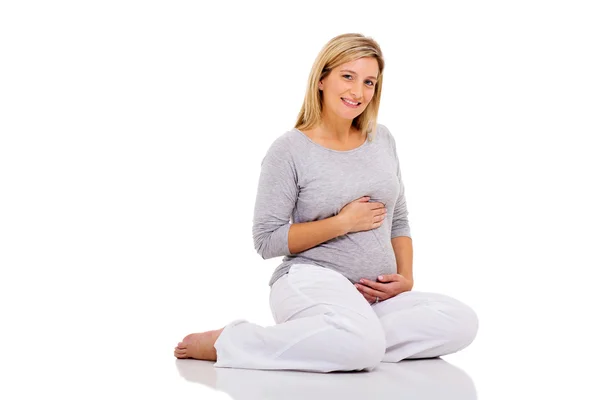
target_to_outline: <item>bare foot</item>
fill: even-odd
[[[174,353],[175,357],[182,359],[185,358],[191,358],[200,360],[217,361],[217,354],[214,345],[224,328],[200,333],[193,333],[186,336],[175,348]]]

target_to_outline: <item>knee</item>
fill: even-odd
[[[449,333],[450,337],[449,339],[454,343],[455,351],[462,350],[471,344],[476,337],[479,329],[479,319],[475,311],[469,306],[456,300],[451,311],[452,319],[453,323]],[[447,312],[450,310],[444,310]]]
[[[385,332],[379,321],[378,323],[369,325],[365,330],[361,338],[364,345],[357,355],[358,357],[358,368],[370,370],[374,369],[383,359],[386,351],[386,343]]]
[[[381,362],[384,357],[386,349],[386,343],[384,330],[379,326],[370,326],[370,328],[364,330],[361,334],[354,336],[354,344],[352,354],[348,361],[349,361],[348,370],[353,370],[360,371],[364,370],[371,371]]]
[[[336,316],[331,321],[338,329],[333,342],[341,346],[337,346],[340,356],[338,360],[342,366],[340,370],[352,371],[371,370],[375,368],[381,361],[385,355],[386,345],[385,331],[377,318],[369,321],[362,319],[352,319]]]
[[[464,311],[465,319],[465,326],[462,333],[461,337],[459,338],[462,342],[463,348],[467,346],[473,342],[477,335],[479,328],[479,319],[475,311],[470,307],[465,305]]]

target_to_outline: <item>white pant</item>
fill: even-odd
[[[397,362],[409,358],[432,358],[456,352],[468,346],[475,338],[479,325],[477,315],[470,307],[451,297],[442,294],[408,291],[376,304],[371,305],[348,279],[334,270],[308,264],[294,264],[287,274],[278,279],[271,288],[270,305],[276,325],[265,327],[242,320],[236,320],[226,325],[214,346],[217,351],[217,360],[214,366],[219,367],[271,370],[293,370],[317,372],[373,370],[380,362]]]

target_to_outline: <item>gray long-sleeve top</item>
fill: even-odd
[[[256,198],[252,230],[255,250],[265,259],[284,256],[281,264],[275,269],[269,282],[270,287],[280,277],[287,273],[292,264],[312,264],[337,271],[354,283],[362,278],[377,280],[377,275],[397,273],[397,266],[391,239],[398,236],[411,236],[408,218],[408,212],[395,141],[389,130],[383,124],[378,124],[372,141],[366,140],[360,147],[347,151],[340,151],[327,148],[313,141],[301,131],[295,128],[276,138],[267,151],[261,163],[261,170]],[[337,215],[346,204],[364,196],[371,196],[370,202],[378,201],[385,204],[388,212],[386,219],[380,227],[366,231],[347,233],[296,254],[290,253],[288,245],[288,232],[292,223],[310,222],[324,219]]]

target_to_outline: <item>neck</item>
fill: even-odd
[[[321,132],[322,137],[326,139],[333,139],[343,143],[347,142],[351,137],[351,136],[356,134],[356,130],[352,126],[352,119],[344,119],[337,116],[332,116],[324,114],[318,127]]]

